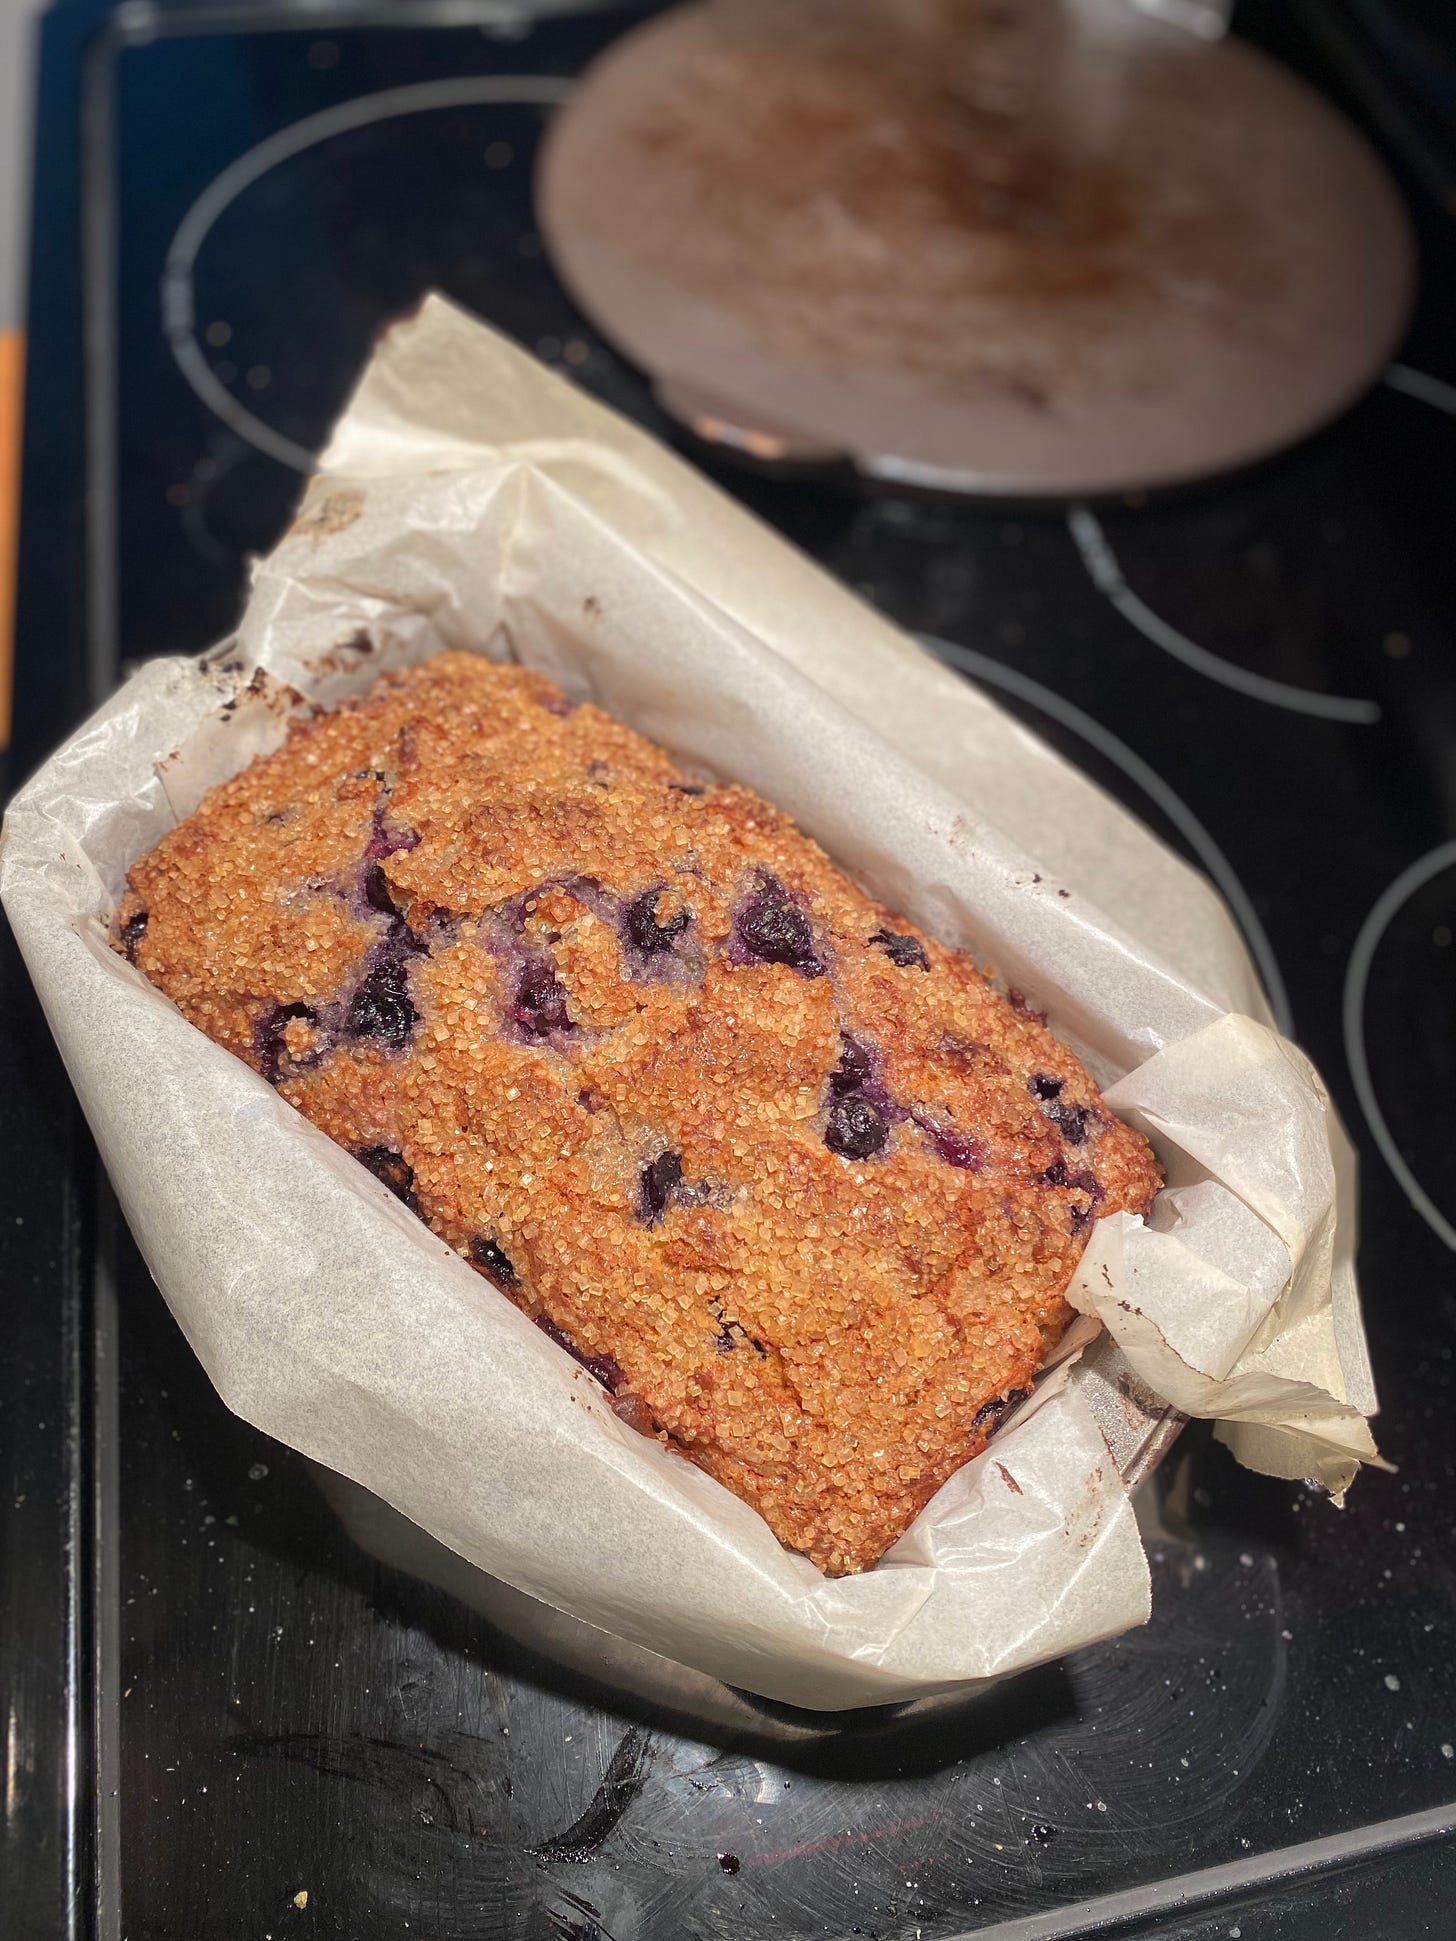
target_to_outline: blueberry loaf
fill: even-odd
[[[283,745],[216,789],[131,870],[116,944],[202,1030],[242,1058],[359,1161],[601,1382],[627,1420],[699,1465],[753,1506],[782,1541],[834,1575],[872,1565],[1026,1389],[1070,1317],[1063,1294],[1094,1218],[1117,1209],[1145,1214],[1161,1181],[1148,1146],[1104,1107],[1086,1071],[1017,997],[1002,998],[972,964],[863,895],[785,815],[746,789],[694,781],[657,748],[593,706],[573,706],[541,675],[445,652],[348,706],[295,725]]]

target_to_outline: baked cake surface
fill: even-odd
[[[650,743],[593,706],[572,706],[544,676],[450,651],[291,731],[283,746],[218,787],[131,870],[117,945],[200,1029],[247,1061],[587,1366],[634,1425],[660,1436],[758,1509],[779,1538],[834,1575],[872,1564],[954,1470],[975,1455],[1070,1318],[1063,1294],[1094,1218],[1119,1209],[1145,1214],[1161,1180],[1147,1144],[1104,1107],[1087,1072],[1024,1004],[1001,997],[964,954],[946,949],[864,895],[779,811],[746,789],[695,782]]]

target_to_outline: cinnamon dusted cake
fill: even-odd
[[[1063,1294],[1094,1219],[1117,1208],[1145,1214],[1161,1181],[1150,1149],[1103,1105],[1085,1069],[1023,1004],[1001,997],[971,963],[864,896],[783,813],[745,789],[693,781],[659,749],[593,706],[572,706],[545,677],[450,651],[292,729],[283,745],[216,789],[131,870],[117,945],[202,1030],[241,1057],[388,1187],[612,1392],[618,1410],[749,1501],[783,1542],[835,1575],[873,1564],[1029,1384],[1070,1317]]]

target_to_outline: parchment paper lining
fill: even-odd
[[[438,298],[377,352],[284,541],[260,566],[237,638],[206,660],[149,663],[60,750],[11,805],[0,871],[4,900],[119,1197],[157,1282],[227,1403],[258,1426],[374,1490],[473,1563],[553,1605],[736,1685],[826,1709],[922,1695],[1033,1664],[1143,1620],[1149,1580],[1131,1512],[1072,1355],[979,1459],[954,1476],[878,1569],[834,1583],[779,1546],[756,1515],[698,1470],[620,1425],[592,1380],[244,1065],[204,1039],[105,942],[127,866],[210,786],[280,739],[298,697],[327,706],[445,645],[522,659],[618,714],[698,770],[747,782],[784,807],[875,894],[1026,991],[1155,1144],[1170,1176],[1150,1227],[1123,1215],[1097,1224],[1072,1291],[1152,1391],[1186,1413],[1211,1416],[1243,1461],[1341,1490],[1373,1450],[1365,1418],[1374,1406],[1353,1274],[1353,1189],[1349,1148],[1310,1063],[1272,1031],[1247,952],[1209,887],[1075,771],[652,441]]]

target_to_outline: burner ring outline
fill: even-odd
[[[1130,588],[1098,518],[1086,505],[1078,505],[1067,513],[1068,530],[1095,587],[1136,631],[1155,646],[1212,681],[1270,705],[1311,716],[1360,725],[1372,725],[1381,719],[1382,709],[1373,699],[1324,695],[1241,668],[1195,643],[1155,612]]]
[[[938,658],[981,680],[1019,697],[1072,731],[1124,772],[1181,833],[1229,907],[1253,955],[1278,1032],[1293,1040],[1295,1028],[1287,989],[1273,946],[1249,895],[1228,860],[1196,814],[1145,759],[1087,712],[1041,683],[971,648],[922,632],[916,636]]]
[[[169,247],[159,284],[163,334],[188,385],[213,414],[260,451],[306,476],[313,473],[318,457],[253,414],[218,380],[196,338],[193,278],[198,252],[217,219],[236,198],[279,164],[332,137],[386,120],[441,108],[494,104],[556,107],[568,99],[577,84],[569,77],[545,75],[481,75],[446,78],[358,96],[283,127],[233,160],[210,182],[182,217]]]
[[[1425,404],[1447,415],[1456,416],[1456,385],[1397,361],[1389,366],[1383,376],[1383,382],[1388,388]]]
[[[1378,947],[1391,922],[1413,894],[1446,869],[1456,866],[1455,838],[1437,846],[1402,869],[1372,906],[1356,936],[1347,964],[1343,996],[1342,1022],[1347,1064],[1360,1107],[1378,1151],[1415,1211],[1447,1248],[1456,1252],[1456,1228],[1424,1192],[1393,1138],[1376,1097],[1369,1066],[1365,1037],[1365,1008],[1369,976]]]

